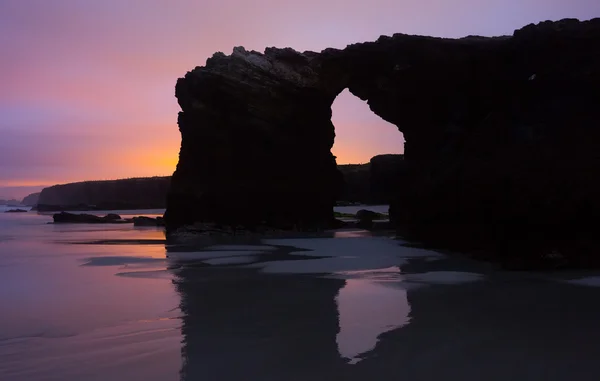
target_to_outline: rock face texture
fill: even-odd
[[[177,81],[176,95],[182,110],[178,120],[183,142],[168,201],[167,225],[171,227],[207,220],[236,224],[307,225],[326,225],[332,221],[332,205],[340,191],[341,178],[330,150],[335,136],[331,118],[331,103],[343,89],[368,102],[370,109],[405,133],[405,177],[391,216],[406,235],[444,243],[491,242],[507,237],[537,235],[542,239],[556,237],[557,232],[570,239],[589,231],[582,219],[600,215],[600,154],[597,148],[600,141],[600,106],[600,18],[583,22],[571,19],[526,26],[510,36],[493,38],[473,37],[445,39],[397,34],[338,50],[329,48],[319,53],[270,48],[263,54],[235,48],[231,56],[218,53]]]

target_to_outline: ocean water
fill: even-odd
[[[32,208],[30,207],[20,206],[16,206],[0,205],[0,213],[2,213],[6,211],[17,209],[25,210],[29,210]]]
[[[394,237],[355,230],[341,230],[310,238],[207,240],[190,245],[167,245],[162,229],[122,225],[53,225],[50,216],[32,213],[0,214],[0,381],[25,380],[445,380],[597,380],[600,376],[599,282],[600,272],[543,274],[501,272],[492,265],[407,245]],[[123,215],[159,215],[162,211],[118,211]]]

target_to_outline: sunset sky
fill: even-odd
[[[261,51],[270,46],[319,51],[327,47],[342,48],[350,43],[371,40],[398,32],[449,37],[477,34],[486,36],[509,34],[515,29],[532,22],[569,17],[587,19],[600,16],[600,0],[305,0],[301,1],[271,0],[0,0],[0,197],[20,197],[36,187],[74,181],[172,174],[176,163],[180,140],[176,124],[178,108],[174,94],[175,80],[219,50],[229,54],[235,45]],[[337,137],[334,153],[340,163],[366,162],[374,154],[402,152],[403,137],[395,128],[371,113],[366,104],[345,92],[333,104]]]

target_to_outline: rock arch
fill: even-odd
[[[600,191],[598,159],[594,147],[600,140],[599,130],[591,127],[600,120],[598,108],[592,100],[599,93],[600,65],[600,18],[588,21],[568,20],[529,25],[508,36],[489,38],[472,36],[459,39],[446,39],[398,34],[372,42],[350,45],[343,50],[327,49],[319,53],[270,48],[261,53],[237,47],[230,56],[218,53],[177,81],[176,96],[181,107],[178,122],[182,137],[179,161],[173,178],[166,216],[169,227],[201,221],[218,221],[229,224],[267,224],[281,227],[304,226],[326,226],[332,222],[332,205],[340,189],[341,178],[330,151],[335,134],[331,119],[331,103],[344,88],[367,103],[372,111],[404,132],[408,177],[393,214],[398,224],[417,232],[441,231],[449,226],[471,231],[476,226],[509,221],[525,217],[535,224],[546,224],[551,208],[560,204],[565,213],[555,217],[558,225],[578,216],[573,212],[588,204],[590,210],[600,210],[593,192]],[[568,180],[574,189],[586,188],[586,192],[557,202],[557,189]]]

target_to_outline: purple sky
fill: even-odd
[[[600,16],[600,0],[381,0],[305,0],[301,1],[267,0],[244,1],[240,0],[201,1],[195,0],[1,0],[0,7],[0,198],[10,196],[21,197],[25,191],[7,187],[43,185],[82,180],[171,174],[176,163],[180,139],[176,124],[178,108],[173,94],[176,79],[206,60],[215,51],[231,52],[233,45],[261,51],[267,46],[292,47],[298,50],[321,50],[327,47],[342,48],[350,43],[371,40],[398,32],[458,38],[467,34],[491,35],[511,34],[513,30],[529,23],[571,17],[586,19]],[[334,121],[338,138],[334,149],[340,163],[364,162],[377,153],[402,152],[402,136],[395,128],[371,113],[363,102],[344,92],[334,103]]]

